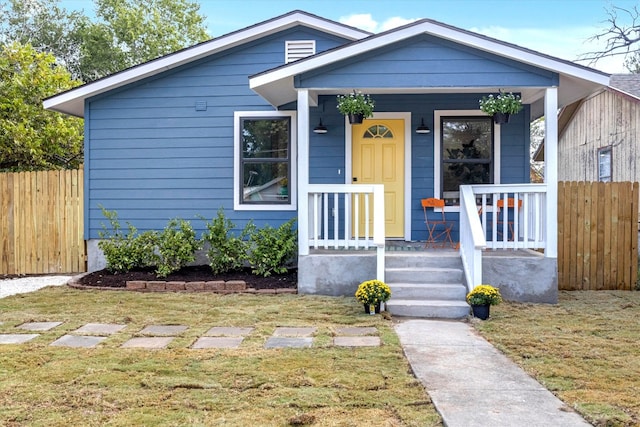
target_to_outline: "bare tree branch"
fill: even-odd
[[[606,57],[621,56],[625,56],[634,53],[638,51],[637,44],[640,40],[640,12],[637,5],[631,9],[627,9],[615,6],[612,6],[607,12],[608,18],[604,22],[608,23],[609,28],[600,33],[595,35],[586,41],[591,42],[604,40],[606,43],[604,50],[596,52],[588,52],[580,56],[580,60],[590,61],[589,64],[593,65],[599,60]],[[631,23],[626,25],[624,22],[630,19]],[[619,17],[621,13],[623,17]]]

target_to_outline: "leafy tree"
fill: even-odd
[[[51,52],[56,58],[58,63],[65,66],[75,78],[88,82],[99,78],[209,39],[205,29],[205,17],[199,14],[199,4],[190,0],[95,0],[95,19],[91,20],[81,11],[69,12],[58,6],[60,0],[0,0],[0,42],[5,43],[16,41],[34,46],[39,52]]]
[[[80,47],[82,43],[79,32],[88,25],[88,18],[80,11],[69,12],[58,6],[59,0],[9,0],[0,2],[0,44],[8,44],[15,42],[32,45],[37,51],[51,53],[56,57],[57,63],[66,67],[69,72],[76,78],[81,77],[80,62]]]
[[[42,99],[78,85],[64,68],[56,65],[54,55],[38,52],[31,46],[15,42],[1,47],[0,56],[0,170],[37,170],[67,168],[76,168],[81,163],[83,139],[82,134],[82,120],[65,116],[59,113],[43,110]]]
[[[204,26],[205,17],[198,13],[200,5],[187,0],[96,0],[96,14],[102,21],[88,27],[85,36],[95,41],[102,39],[114,51],[121,51],[115,57],[110,72],[118,71],[159,57],[186,47],[209,39]],[[97,56],[101,53],[92,49],[92,53]],[[90,53],[87,48],[84,53]]]
[[[628,9],[612,6],[607,11],[608,17],[606,21],[610,27],[590,38],[589,41],[599,41],[604,40],[606,44],[602,51],[594,52],[589,52],[581,57],[582,60],[589,60],[593,64],[602,58],[616,56],[625,56],[625,65],[630,72],[635,73],[640,72],[640,53],[637,46],[640,39],[640,11],[637,6]]]

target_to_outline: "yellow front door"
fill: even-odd
[[[404,119],[366,119],[361,125],[352,125],[352,167],[354,184],[384,184],[385,192],[385,226],[387,238],[400,238],[404,236]],[[359,228],[361,236],[363,235],[364,223],[364,218],[362,218]]]

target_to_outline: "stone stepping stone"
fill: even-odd
[[[135,337],[137,338],[132,338],[125,342],[120,348],[133,348],[156,349],[162,349],[166,347],[175,337]]]
[[[309,337],[313,335],[317,329],[316,327],[279,327],[274,330],[273,337]]]
[[[72,332],[82,334],[110,335],[114,334],[120,331],[126,327],[126,325],[114,324],[89,323]]]
[[[353,336],[349,337],[334,337],[334,345],[344,347],[369,347],[380,346],[381,342],[379,337],[369,336]]]
[[[52,346],[70,347],[77,348],[91,348],[95,347],[100,343],[106,339],[106,337],[86,336],[64,335],[49,345]]]
[[[239,337],[243,337],[250,334],[254,329],[253,327],[213,327],[205,333],[205,336],[217,337],[224,336]]]
[[[174,336],[179,334],[183,332],[188,329],[188,326],[180,325],[148,325],[140,332],[141,334],[157,336]]]
[[[336,335],[341,336],[356,336],[377,335],[377,328],[373,327],[345,327],[336,329]]]
[[[0,334],[0,344],[20,344],[25,343],[39,336],[39,334]]]
[[[47,331],[56,327],[62,324],[64,322],[27,322],[17,326],[18,328],[27,330],[36,331]]]
[[[312,346],[313,338],[309,337],[271,337],[266,341],[264,348],[268,349],[279,348],[308,348]]]
[[[244,338],[242,337],[200,337],[190,348],[197,349],[203,349],[226,348],[238,348],[241,344]]]

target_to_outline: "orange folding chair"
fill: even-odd
[[[451,232],[453,225],[451,222],[446,221],[445,214],[445,204],[444,200],[436,198],[429,198],[421,200],[424,213],[425,223],[427,229],[428,235],[425,245],[425,247],[434,247],[437,245],[444,247],[448,242],[452,247],[456,247],[451,237]],[[429,219],[428,212],[428,208],[440,209],[441,213],[441,220],[435,220]]]
[[[514,216],[518,214],[522,207],[522,200],[518,199],[517,202],[517,208],[515,208],[516,204],[514,198],[507,198],[507,209],[504,209],[504,199],[499,199],[497,202],[498,213],[497,224],[497,230],[498,238],[500,238],[503,234],[502,230],[504,221],[506,220],[508,229],[508,233],[507,238],[510,241],[514,240],[514,234],[513,221],[509,219],[509,210],[514,208]]]

